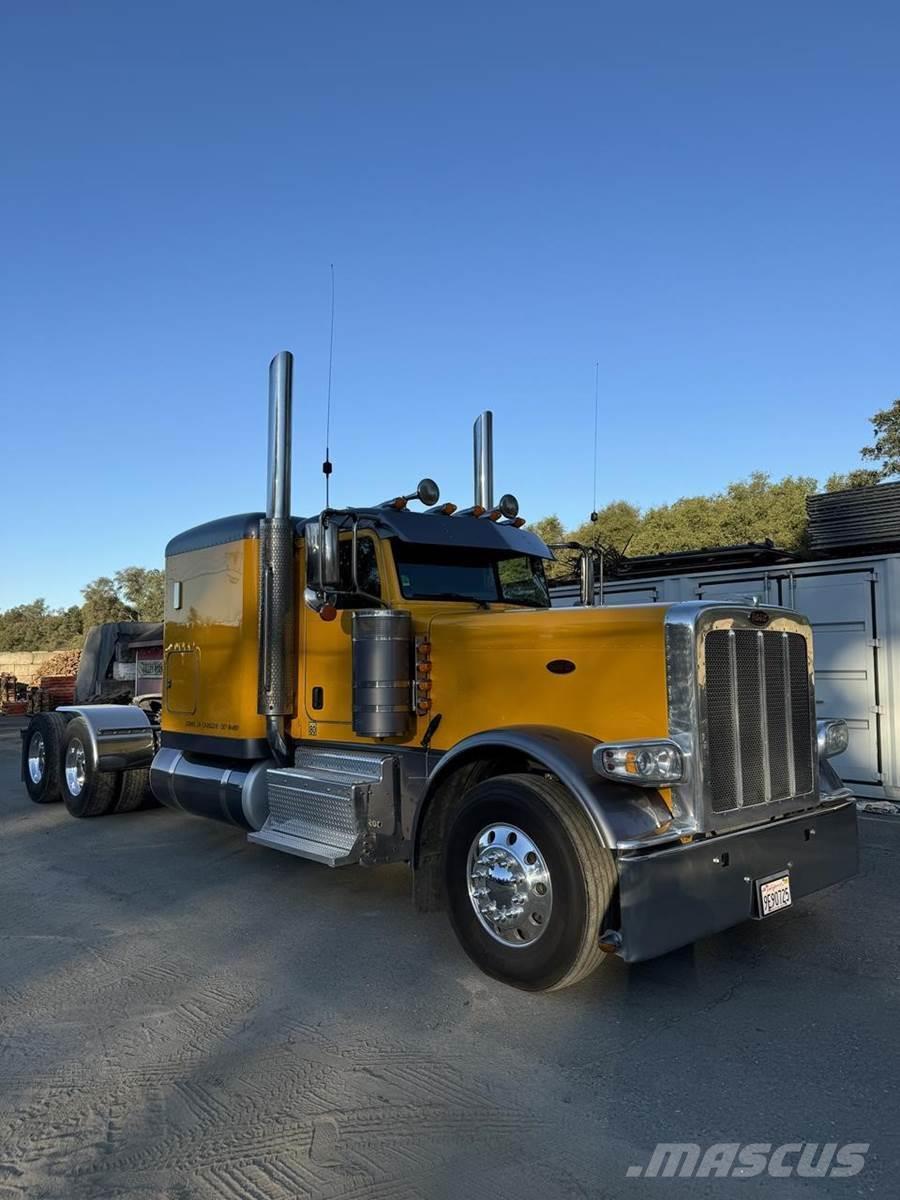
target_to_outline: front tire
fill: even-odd
[[[61,786],[63,800],[69,813],[78,818],[101,816],[114,811],[121,783],[121,773],[103,772],[98,769],[89,728],[84,718],[77,717],[70,721],[66,729],[62,755]]]
[[[60,785],[62,746],[66,725],[65,719],[57,712],[35,714],[29,723],[23,745],[23,776],[27,792],[34,803],[56,803],[62,798]]]
[[[450,819],[445,849],[445,879],[451,922],[466,953],[487,975],[529,991],[557,990],[575,984],[595,970],[607,957],[598,945],[618,882],[613,855],[601,845],[584,812],[560,781],[536,775],[516,774],[488,779],[471,790]]]

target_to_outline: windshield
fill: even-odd
[[[542,559],[523,555],[500,555],[496,551],[417,544],[394,541],[394,553],[403,597],[410,599],[470,600],[481,603],[505,603],[544,608],[550,605]]]

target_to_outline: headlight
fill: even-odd
[[[674,743],[663,740],[649,740],[642,742],[633,742],[599,745],[593,750],[593,764],[598,773],[616,780],[639,784],[668,785],[680,781],[683,774],[683,761],[681,751]]]
[[[817,722],[817,734],[818,750],[820,757],[826,758],[838,755],[846,751],[849,743],[849,731],[846,721],[839,719],[832,720],[821,720]]]

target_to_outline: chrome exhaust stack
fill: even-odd
[[[294,706],[294,683],[296,674],[294,624],[294,535],[291,519],[291,455],[293,355],[283,350],[272,359],[269,370],[268,454],[266,515],[260,524],[258,712],[266,717],[267,737],[274,756],[281,763],[288,763],[290,758],[285,735],[285,717],[292,713]]]
[[[582,552],[580,564],[580,584],[579,589],[581,606],[587,607],[594,606],[596,602],[595,595],[595,562],[593,550],[586,548]]]
[[[493,460],[492,411],[486,410],[476,419],[473,432],[474,436],[474,504],[489,513],[493,508]]]

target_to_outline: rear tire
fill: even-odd
[[[149,771],[145,769],[133,769],[122,773],[120,790],[113,811],[117,814],[132,812],[142,809],[153,807],[157,804],[150,791],[149,782]]]
[[[535,775],[517,774],[491,778],[470,790],[450,818],[445,849],[445,879],[451,922],[466,953],[486,973],[503,982],[531,991],[557,990],[575,984],[595,970],[607,957],[598,944],[616,893],[617,871],[613,855],[601,843],[577,801],[559,781]]]
[[[101,816],[114,811],[121,785],[121,773],[99,771],[93,749],[91,735],[86,721],[81,717],[76,717],[67,725],[62,754],[61,787],[63,800],[69,813],[78,818]]]
[[[35,714],[29,723],[23,743],[23,776],[26,788],[33,802],[42,804],[57,802],[62,799],[60,783],[62,748],[66,725],[65,718],[55,712]]]

